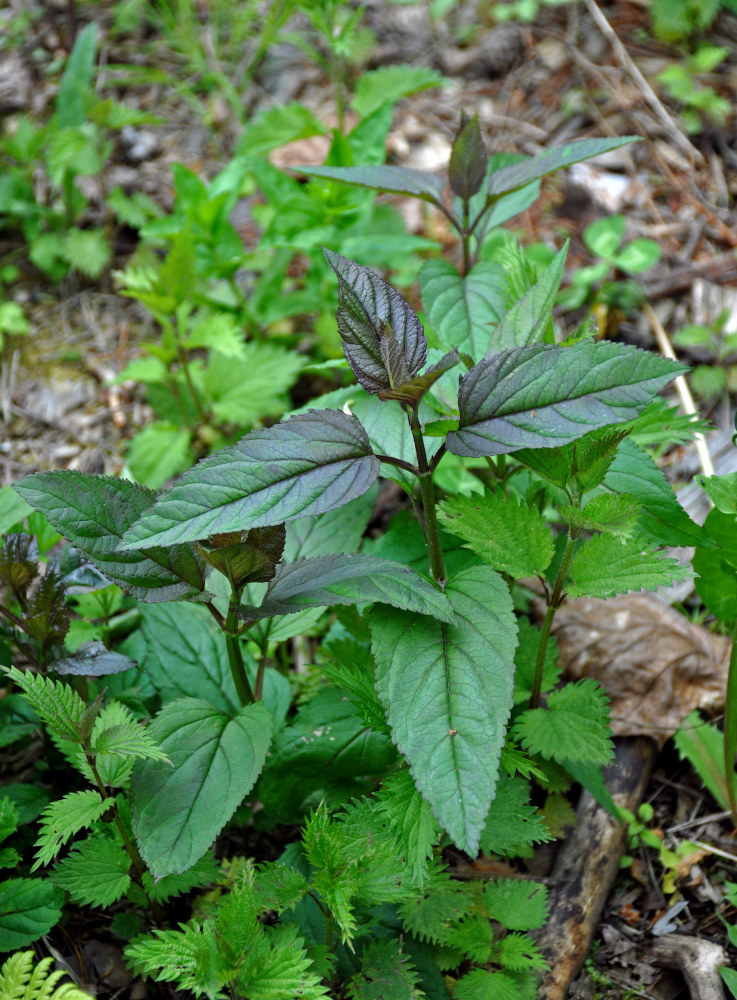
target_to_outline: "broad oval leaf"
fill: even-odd
[[[479,262],[464,279],[451,264],[442,260],[429,260],[422,266],[419,279],[422,301],[428,320],[444,347],[465,352],[475,359],[483,356],[489,347],[493,326],[506,313],[505,297],[506,279],[501,268],[490,262]]]
[[[488,566],[474,566],[460,572],[448,583],[445,591],[457,619],[455,626],[380,606],[371,613],[372,645],[377,667],[377,691],[385,706],[395,742],[408,763],[418,789],[431,806],[438,821],[458,847],[474,855],[495,790],[508,717],[511,709],[517,627],[510,594],[501,577]]]
[[[308,176],[323,178],[342,183],[384,191],[390,193],[410,195],[437,205],[442,204],[443,181],[438,175],[393,165],[374,165],[351,167],[310,166],[301,166],[294,169]]]
[[[363,494],[377,478],[380,463],[372,452],[365,430],[354,416],[332,410],[312,410],[267,429],[256,430],[245,436],[239,443],[216,452],[188,471],[126,535],[125,546],[129,548],[200,539],[210,535],[274,524],[334,509]]]
[[[206,567],[190,545],[154,546],[145,552],[131,551],[122,546],[122,537],[141,515],[153,507],[159,494],[126,480],[102,476],[91,476],[75,471],[55,471],[35,474],[14,485],[14,489],[33,507],[43,513],[52,525],[110,580],[139,600],[150,602],[185,600],[204,590]]]
[[[461,125],[453,143],[449,165],[449,181],[454,194],[466,201],[479,191],[487,173],[488,158],[479,126],[477,115],[469,120],[462,111],[461,118]]]
[[[427,342],[423,329],[414,311],[399,293],[373,271],[324,248],[325,257],[339,281],[340,303],[337,315],[338,327],[346,357],[357,379],[364,388],[373,393],[394,389],[402,385],[418,373],[426,358]]]
[[[186,871],[204,854],[255,782],[263,767],[271,740],[272,724],[268,710],[260,703],[245,706],[232,718],[199,699],[184,699],[170,704],[152,722],[148,732],[160,745],[174,765],[155,760],[145,760],[134,767],[132,778],[133,829],[143,858],[155,879]]]
[[[603,138],[582,140],[546,151],[518,164],[507,166],[491,174],[489,182],[489,193],[493,197],[518,189],[534,180],[576,163],[640,140],[639,136],[626,136],[618,138]]]
[[[12,951],[27,946],[49,932],[61,920],[62,913],[63,893],[47,879],[11,878],[0,883],[0,951],[5,952]]]
[[[487,357],[504,349],[524,346],[541,341],[550,319],[555,298],[562,278],[568,247],[568,240],[565,245],[559,252],[537,281],[502,317],[492,336],[492,347],[487,353]]]
[[[555,345],[534,345],[507,350],[481,361],[462,378],[459,392],[460,428],[447,436],[447,448],[460,456],[492,456],[530,447],[556,447],[578,438],[592,429],[626,421],[637,415],[652,399],[658,390],[687,368],[680,364],[630,346],[606,342],[582,341],[564,349]]]
[[[321,515],[293,520],[287,525],[284,558],[287,562],[343,552],[353,552],[357,550],[372,516],[377,494],[377,487],[375,486],[337,511],[331,511]]]
[[[365,555],[339,554],[281,564],[270,584],[261,607],[244,609],[243,616],[251,621],[256,613],[259,618],[291,613],[309,607],[371,603],[383,603],[419,614],[432,616],[446,622],[453,621],[453,613],[447,597],[434,585],[400,563]]]

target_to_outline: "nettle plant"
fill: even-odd
[[[341,294],[337,321],[347,360],[360,385],[330,393],[299,412],[203,459],[162,495],[120,479],[53,471],[30,476],[14,488],[108,579],[142,602],[143,627],[123,648],[149,673],[163,705],[136,745],[140,756],[130,775],[131,810],[114,813],[146,869],[137,882],[186,877],[233,817],[262,829],[306,819],[302,839],[272,864],[231,868],[231,891],[178,931],[159,931],[128,946],[135,968],[211,996],[276,997],[320,996],[342,984],[350,996],[363,997],[389,969],[401,997],[420,987],[447,996],[441,971],[453,976],[455,997],[533,995],[541,956],[526,932],[545,920],[545,888],[518,879],[482,887],[454,882],[437,856],[443,846],[516,857],[550,836],[550,826],[530,803],[532,778],[560,789],[567,773],[605,797],[598,768],[612,757],[605,692],[592,679],[561,686],[551,627],[564,596],[606,596],[668,583],[687,572],[658,548],[692,543],[698,534],[648,453],[627,438],[631,430],[647,440],[659,416],[637,417],[683,366],[628,346],[583,339],[566,346],[546,342],[565,252],[538,278],[521,255],[511,275],[482,262],[462,276],[446,262],[429,261],[420,285],[437,346],[431,349],[419,317],[401,295],[372,271],[326,249]],[[461,212],[446,209],[439,179],[384,166],[361,171],[359,182],[417,194],[442,207],[460,233],[467,267],[480,249],[480,231],[546,173],[613,145],[592,139],[490,172],[476,122],[464,120],[454,145],[449,178]],[[288,719],[289,687],[283,671],[284,642],[314,627],[328,609],[335,609],[317,654],[318,678],[305,684],[297,714]],[[401,515],[369,552],[358,552],[373,506],[373,488],[381,474],[400,483],[414,505],[415,521]],[[98,703],[68,723],[84,753],[99,747]],[[41,687],[63,715],[71,704],[58,681],[12,673],[27,693]],[[437,501],[444,463],[476,489]],[[514,610],[528,608],[530,577],[547,606],[540,628]],[[98,884],[128,868],[120,852],[117,873],[94,867]]]

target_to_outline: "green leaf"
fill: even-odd
[[[306,895],[310,887],[309,881],[301,872],[287,864],[266,862],[258,867],[255,878],[254,891],[257,909],[263,913],[273,910],[280,914],[286,910],[293,909]]]
[[[360,74],[351,106],[360,115],[365,118],[387,103],[394,104],[400,99],[427,89],[443,87],[447,81],[435,70],[426,66],[390,65]]]
[[[237,151],[241,155],[260,156],[276,148],[300,139],[326,133],[326,128],[305,105],[297,101],[286,104],[278,104],[264,110],[255,118],[247,124],[238,142]]]
[[[91,677],[99,677],[122,672],[136,667],[135,661],[119,653],[108,651],[100,640],[91,640],[82,643],[78,646],[73,655],[53,660],[53,668],[58,674]]]
[[[2,668],[7,676],[22,689],[28,702],[41,718],[46,726],[64,738],[80,742],[80,727],[86,714],[86,706],[77,692],[69,685],[46,677],[40,673],[27,670],[22,672],[14,667]]]
[[[440,360],[426,369],[424,373],[416,375],[395,388],[380,391],[378,395],[381,400],[396,400],[405,404],[412,405],[419,401],[440,378],[458,364],[461,360],[456,350],[452,350],[444,355]]]
[[[606,429],[589,432],[577,440],[558,448],[524,449],[516,453],[516,458],[540,476],[566,492],[570,497],[579,499],[603,482],[605,475],[615,458],[619,444],[626,437],[627,431],[621,430],[613,431]]]
[[[12,951],[27,946],[49,932],[61,918],[62,893],[49,880],[43,879],[14,878],[3,881],[0,885],[0,952]]]
[[[660,586],[669,586],[675,581],[689,579],[691,575],[690,569],[674,559],[661,556],[650,543],[636,537],[630,541],[624,542],[614,535],[602,534],[589,539],[577,549],[570,566],[570,580],[566,585],[566,592],[569,597],[594,597],[603,598],[640,590],[655,590]]]
[[[720,975],[730,991],[733,997],[737,997],[737,971],[733,970],[728,967],[719,967]]]
[[[675,546],[686,546],[704,544],[703,532],[690,518],[678,501],[663,472],[659,469],[650,455],[631,441],[623,440],[603,482],[603,489],[616,494],[626,493],[635,497],[642,505],[639,521],[640,528],[654,543]]]
[[[386,778],[376,796],[378,812],[388,820],[391,830],[397,837],[413,882],[420,886],[429,874],[428,861],[433,857],[433,849],[438,840],[439,830],[429,805],[417,790],[408,770],[404,769]]]
[[[163,484],[191,466],[194,461],[194,454],[190,447],[192,432],[169,421],[154,421],[134,436],[127,451],[127,462],[132,474],[140,484],[152,489],[159,489]]]
[[[260,703],[245,706],[232,718],[199,699],[184,699],[170,704],[150,723],[149,732],[173,763],[173,767],[162,761],[147,760],[135,765],[132,777],[133,828],[143,858],[155,878],[182,873],[203,855],[255,782],[262,769],[271,740],[272,724],[268,710]]]
[[[155,882],[149,872],[144,872],[142,883],[147,895],[152,902],[164,902],[189,891],[194,888],[199,888],[216,883],[221,875],[221,868],[214,858],[212,852],[208,852],[191,867],[181,874],[167,876]]]
[[[487,357],[505,349],[524,346],[540,342],[550,321],[553,306],[563,275],[568,248],[568,240],[533,286],[521,296],[501,318],[491,338],[491,345],[486,353]]]
[[[583,235],[583,242],[592,255],[600,257],[606,260],[612,259],[623,242],[626,225],[626,218],[622,215],[611,215],[597,220],[585,228]]]
[[[658,390],[683,370],[683,366],[664,358],[609,341],[583,341],[566,348],[550,345],[535,345],[508,350],[480,362],[462,378],[459,393],[460,429],[447,435],[447,448],[456,454],[467,456],[491,456],[529,447],[553,447],[577,439],[590,430],[630,419],[646,406]]]
[[[550,693],[546,708],[529,709],[520,716],[514,727],[515,736],[529,753],[541,755],[564,765],[568,761],[582,761],[590,763],[606,764],[611,760],[613,753],[609,722],[608,697],[596,680],[587,678]]]
[[[392,165],[376,165],[367,167],[321,167],[301,166],[296,168],[299,172],[308,176],[322,178],[342,183],[384,191],[388,193],[404,194],[416,197],[436,205],[442,204],[443,182],[441,178],[434,174]]]
[[[474,359],[482,357],[489,347],[493,326],[505,312],[504,290],[505,286],[504,272],[498,265],[488,262],[479,262],[463,279],[450,262],[438,259],[425,261],[420,272],[420,287],[423,306],[430,324],[445,348],[456,348],[471,355]]]
[[[461,977],[457,982],[455,990],[455,1000],[527,1000],[526,996],[520,992],[520,985],[517,979],[507,972],[493,972],[482,969],[476,969]],[[532,997],[536,996],[537,990],[536,985]]]
[[[206,394],[213,413],[219,421],[241,424],[253,424],[266,417],[280,415],[289,407],[287,391],[294,382],[303,364],[302,357],[295,351],[288,351],[267,343],[249,342],[243,346],[242,357],[235,358],[217,350],[212,352],[203,376]]]
[[[514,699],[516,704],[521,704],[529,700],[532,693],[537,655],[540,642],[541,630],[537,627],[532,625],[527,617],[521,617],[518,622],[519,630],[519,643],[515,655],[515,682]],[[555,687],[559,680],[561,671],[558,660],[557,638],[551,635],[546,646],[543,673],[542,692],[545,693]]]
[[[76,227],[71,227],[64,236],[63,246],[65,255],[72,267],[89,277],[95,279],[99,277],[107,266],[112,256],[112,248],[103,230],[82,230]]]
[[[286,540],[284,552],[284,560],[291,563],[295,560],[357,551],[373,512],[378,490],[374,486],[361,496],[337,510],[327,512],[321,515],[293,520],[286,527]]]
[[[400,903],[398,908],[404,927],[421,939],[443,944],[447,942],[456,926],[470,910],[473,902],[473,887],[453,882],[447,877],[441,881],[435,881],[423,891],[405,897]]]
[[[221,984],[218,974],[218,945],[214,925],[210,922],[203,925],[192,921],[189,925],[182,925],[180,930],[153,930],[153,936],[141,937],[126,947],[125,953],[128,964],[142,975],[150,975],[157,981],[176,981],[181,989],[191,989],[197,997],[204,994],[213,1000],[226,996],[220,989]]]
[[[99,793],[91,788],[81,791],[69,793],[46,808],[41,816],[39,834],[36,841],[37,852],[32,871],[43,865],[48,865],[67,841],[78,832],[91,826],[107,811],[111,803],[102,799]]]
[[[395,742],[407,761],[418,788],[430,804],[437,819],[458,847],[474,855],[496,784],[499,760],[512,699],[513,657],[517,639],[511,599],[502,579],[488,567],[480,566],[459,572],[448,584],[445,591],[457,619],[455,627],[392,609],[374,608],[371,620],[373,648],[377,666],[377,690],[385,706]]]
[[[630,539],[635,530],[641,505],[637,499],[628,494],[603,494],[591,499],[583,509],[571,506],[559,506],[558,511],[566,523],[580,529],[610,533],[624,539]]]
[[[454,619],[449,602],[438,588],[401,564],[364,555],[339,554],[281,564],[277,569],[260,608],[239,608],[236,613],[247,621],[254,621],[254,616],[267,617],[294,612],[306,607],[359,604],[380,602],[420,614],[432,616],[446,622]]]
[[[131,859],[121,844],[104,836],[92,836],[73,848],[69,855],[57,865],[51,875],[51,880],[56,887],[67,891],[72,901],[82,906],[108,907],[119,900],[132,884],[129,872]]]
[[[490,175],[489,193],[493,197],[518,189],[534,180],[581,161],[621,147],[639,139],[636,135],[618,138],[587,139],[551,149],[519,163],[504,167]]]
[[[527,934],[509,933],[498,942],[495,951],[494,960],[511,971],[521,971],[530,969],[547,969],[547,964],[543,958],[536,943]]]
[[[614,265],[624,271],[631,274],[638,274],[652,267],[659,262],[661,255],[660,245],[651,239],[643,238],[631,242],[618,253],[614,259]]]
[[[0,487],[0,535],[7,533],[10,529],[23,520],[32,512],[33,508],[14,490],[13,486]]]
[[[697,547],[692,563],[696,575],[695,588],[699,596],[709,611],[722,621],[731,625],[737,617],[737,521],[734,514],[724,513],[716,508],[708,514],[703,526],[704,538],[719,547],[713,548]]]
[[[347,987],[350,1000],[382,1000],[389,997],[393,1000],[415,1000],[419,995],[415,988],[419,982],[419,978],[409,957],[404,952],[400,941],[388,939],[371,942],[364,949],[361,955],[361,969],[351,980]]]
[[[504,857],[514,856],[527,847],[554,839],[542,817],[529,801],[531,789],[530,783],[522,778],[503,776],[499,780],[496,795],[487,814],[480,842],[481,850],[488,854],[494,854]]]
[[[548,908],[547,903],[548,887],[540,883],[510,878],[489,881],[484,890],[484,901],[491,917],[508,929],[520,931],[532,930],[543,926],[547,918]]]
[[[477,115],[469,120],[463,111],[461,117],[461,124],[452,146],[449,167],[449,177],[450,185],[455,195],[467,203],[480,189],[487,174],[488,158],[479,126]]]
[[[97,24],[91,21],[77,37],[63,72],[56,100],[56,118],[60,128],[80,126],[87,118],[87,101],[93,97],[92,80],[96,54],[97,38]]]
[[[694,768],[705,786],[722,809],[730,810],[728,786],[725,771],[724,734],[715,726],[705,722],[697,711],[692,711],[682,722],[673,739],[681,759],[686,759]]]
[[[371,394],[401,387],[418,373],[426,359],[427,341],[422,327],[414,311],[399,293],[370,269],[359,265],[325,248],[324,256],[338,278],[340,303],[337,315],[338,327],[346,357],[359,383]]]
[[[85,475],[73,470],[35,474],[14,485],[14,489],[37,510],[110,580],[139,600],[148,601],[169,601],[192,597],[204,589],[204,566],[191,546],[156,547],[147,549],[146,553],[121,550],[120,543],[122,536],[155,501],[156,493],[123,479]]]
[[[723,475],[706,477],[702,475],[695,476],[695,480],[707,494],[719,511],[725,514],[737,515],[737,471]]]
[[[460,495],[444,501],[439,508],[439,517],[447,530],[465,540],[468,547],[498,571],[517,578],[522,578],[544,573],[552,559],[554,548],[553,537],[547,524],[537,508],[528,506],[515,496],[485,491],[483,498],[476,495],[469,497]]]
[[[339,411],[312,410],[267,429],[252,431],[237,444],[215,453],[187,472],[128,532],[125,541],[126,548],[195,540],[213,534],[270,525],[334,509],[363,494],[377,478],[379,462],[372,453],[366,433],[357,419]]]
[[[90,752],[99,756],[110,755],[126,758],[139,758],[168,761],[167,757],[152,739],[147,729],[143,728],[138,722],[131,721],[95,729],[90,744]]]

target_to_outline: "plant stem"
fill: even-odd
[[[245,706],[254,702],[255,698],[245,670],[240,642],[238,635],[238,623],[235,612],[235,608],[241,595],[233,593],[226,620],[225,631],[226,645],[231,673],[241,705]]]
[[[254,688],[254,699],[257,701],[261,701],[263,694],[263,684],[264,676],[267,660],[266,650],[262,648],[262,654],[259,659],[257,669],[257,673]]]
[[[417,458],[417,471],[423,507],[425,532],[432,576],[442,588],[447,579],[439,533],[434,486],[432,480],[432,470],[428,462],[416,405],[408,416]]]
[[[568,573],[576,541],[581,530],[577,528],[570,528],[566,546],[552,594],[549,601],[539,640],[530,704],[530,708],[538,708],[540,700],[546,651],[553,621],[556,612],[562,603],[564,586]]]
[[[462,234],[463,261],[463,277],[467,276],[471,268],[470,245],[469,216],[469,204],[468,199],[463,199],[463,206]]]
[[[735,773],[735,755],[737,751],[737,622],[733,630],[732,647],[728,671],[725,703],[724,736],[725,774],[729,806],[733,825],[737,830],[737,777]]]

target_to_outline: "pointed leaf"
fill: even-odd
[[[377,492],[375,486],[359,497],[337,510],[313,517],[301,518],[292,521],[287,525],[284,558],[287,562],[343,552],[353,552],[357,550],[373,513]]]
[[[454,193],[466,202],[479,191],[486,175],[488,158],[478,123],[478,115],[469,120],[462,112],[461,125],[452,146],[449,167],[449,182]]]
[[[75,846],[68,856],[56,866],[51,875],[51,882],[58,888],[69,892],[71,900],[80,905],[109,906],[118,901],[130,886],[131,880],[128,872],[131,865],[130,857],[121,844],[105,837],[93,836]]]
[[[358,381],[370,392],[396,388],[415,376],[425,362],[427,343],[422,327],[415,313],[402,296],[369,268],[363,267],[325,248],[324,256],[339,281],[340,303],[337,316],[339,331],[347,359]]]
[[[651,544],[637,539],[624,543],[616,535],[602,534],[587,540],[577,551],[572,560],[570,570],[570,581],[565,588],[569,597],[590,597],[603,598],[640,590],[655,590],[660,586],[670,586],[674,581],[688,579],[692,576],[689,568],[670,558],[664,557],[654,550]]]
[[[271,740],[272,726],[270,715],[262,703],[247,705],[232,718],[196,698],[171,703],[151,723],[148,732],[172,761],[174,766],[162,761],[147,760],[135,766],[132,777],[133,828],[142,856],[155,878],[184,872],[203,855],[255,782],[262,769]]]
[[[448,435],[447,446],[451,452],[464,456],[487,456],[506,453],[527,447],[550,447],[564,444],[595,428],[625,421],[636,415],[668,381],[684,370],[683,366],[664,358],[628,346],[605,342],[583,341],[566,348],[550,345],[535,345],[508,350],[480,362],[462,378],[459,393],[460,429]]]
[[[95,677],[118,673],[135,667],[136,663],[133,659],[116,652],[110,652],[100,640],[91,640],[80,645],[73,655],[52,662],[53,670],[62,675],[77,675]]]
[[[284,564],[278,568],[260,607],[239,609],[237,613],[246,620],[252,620],[257,613],[259,618],[291,613],[308,607],[359,604],[379,602],[419,614],[430,615],[443,621],[453,621],[453,612],[447,599],[439,589],[402,564],[365,555],[338,554]]]
[[[568,760],[602,764],[608,764],[614,754],[609,723],[608,697],[597,681],[588,678],[570,684],[550,694],[546,708],[529,709],[521,715],[514,727],[515,735],[527,751],[564,764]]]
[[[206,561],[224,575],[231,583],[233,587],[238,588],[249,582],[266,582],[272,579],[277,565],[282,558],[286,539],[286,530],[283,524],[278,525],[214,535],[205,541],[196,543],[196,550]]]
[[[393,389],[379,391],[378,395],[381,400],[393,399],[411,405],[420,400],[439,378],[461,361],[457,351],[453,350],[445,354],[438,362],[431,366],[423,373],[405,382],[398,387]]]
[[[253,431],[236,444],[213,454],[188,471],[127,534],[124,545],[129,548],[205,538],[212,534],[270,525],[334,509],[363,494],[377,478],[379,463],[372,453],[366,433],[357,419],[339,411],[311,410],[270,428]]]
[[[301,166],[294,169],[308,176],[323,178],[341,183],[365,187],[390,193],[410,195],[437,205],[442,204],[443,181],[439,176],[427,172],[389,165],[377,165],[368,167],[363,166],[355,167]]]
[[[491,262],[480,262],[463,278],[449,262],[441,260],[428,260],[420,270],[420,286],[422,302],[429,322],[444,346],[469,353],[473,359],[481,358],[488,350],[493,328],[506,311],[504,295],[506,284],[503,270]]]
[[[610,533],[624,539],[629,539],[634,532],[641,506],[638,500],[629,494],[602,494],[589,501],[583,509],[567,505],[558,507],[558,512],[566,523],[575,527],[589,531],[598,531]]]
[[[191,546],[154,547],[145,552],[125,551],[120,548],[122,536],[144,512],[153,507],[158,494],[126,480],[100,476],[90,476],[74,471],[56,471],[32,475],[13,486],[17,492],[37,510],[112,582],[126,590],[136,599],[149,602],[184,600],[204,590],[205,567]]]
[[[489,193],[494,197],[520,188],[534,180],[581,161],[621,147],[635,141],[639,141],[640,137],[634,136],[616,138],[587,139],[549,150],[520,163],[504,167],[490,175]]]
[[[377,665],[377,689],[385,706],[395,742],[407,761],[418,788],[431,807],[437,819],[459,848],[475,854],[496,785],[499,761],[512,699],[516,626],[510,595],[500,576],[488,567],[480,566],[459,572],[448,584],[445,591],[457,618],[455,626],[391,609],[375,608],[371,618],[374,657]]]
[[[568,240],[533,286],[503,315],[491,338],[491,346],[487,352],[487,357],[505,349],[524,346],[540,342],[551,317],[552,308],[563,274],[568,247]]]
[[[13,878],[4,880],[0,885],[0,952],[14,951],[32,943],[50,931],[61,920],[62,913],[63,893],[46,879]]]
[[[402,65],[381,66],[374,70],[361,73],[357,81],[355,93],[350,105],[361,117],[366,118],[387,103],[395,104],[399,99],[430,88],[441,87],[448,82],[435,70],[427,66]]]

